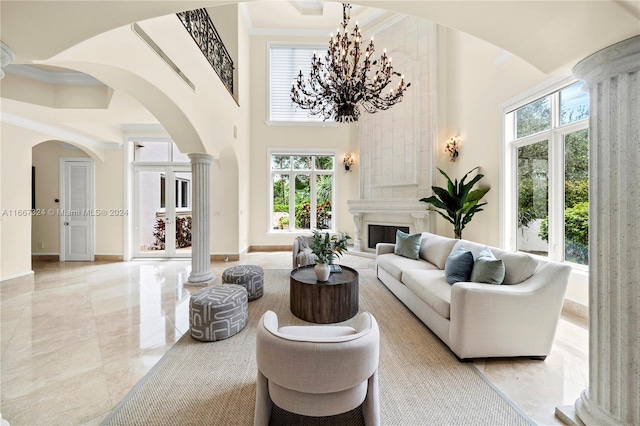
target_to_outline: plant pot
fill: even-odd
[[[327,281],[330,275],[330,268],[328,264],[320,263],[321,264],[316,264],[314,268],[317,277],[317,281],[321,281],[322,282]]]

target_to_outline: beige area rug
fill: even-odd
[[[428,330],[376,277],[372,270],[360,270],[360,311],[369,311],[375,316],[380,326],[381,340],[379,371],[380,415],[382,425],[465,425],[510,426],[535,424],[485,379],[472,365],[459,362],[443,343]],[[255,399],[255,381],[257,370],[255,356],[255,331],[261,315],[269,309],[278,314],[280,324],[309,324],[291,315],[289,308],[289,270],[265,270],[265,293],[263,297],[249,303],[249,318],[247,326],[238,334],[222,341],[206,343],[194,340],[187,334],[178,341],[149,373],[112,412],[104,421],[102,425],[252,425]],[[353,325],[353,319],[343,323]]]

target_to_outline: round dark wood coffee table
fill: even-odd
[[[354,317],[358,311],[358,272],[350,267],[340,265],[342,272],[331,273],[329,279],[324,282],[317,281],[313,264],[293,269],[290,276],[290,310],[297,317],[306,321],[323,324],[341,322]]]

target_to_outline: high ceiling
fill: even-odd
[[[343,12],[342,4],[337,2],[318,0],[294,0],[290,1],[255,1],[245,3],[247,14],[250,19],[250,30],[255,34],[290,34],[328,36],[331,32],[335,33],[342,20]],[[365,30],[399,14],[376,8],[357,5],[352,5],[351,12],[351,23],[358,22],[359,26]]]
[[[395,1],[355,0],[351,3],[418,16],[475,36],[513,53],[546,73],[583,58],[603,48],[640,33],[640,0],[571,0],[557,1],[535,0],[506,1],[476,0],[437,0]],[[318,31],[336,28],[341,19],[340,4],[315,0],[246,1],[238,0],[127,1],[23,1],[1,0],[0,39],[16,53],[16,63],[47,59],[80,42],[103,32],[135,22],[184,10],[235,3],[247,3],[254,31],[265,31],[269,28],[294,28]],[[308,13],[319,10],[321,4],[327,10],[322,18]]]
[[[513,53],[545,73],[551,73],[561,67],[569,66],[603,48],[640,33],[640,0],[574,0],[552,1],[539,0],[501,1],[479,0],[435,0],[393,1],[353,0],[352,21],[358,21],[365,34],[385,22],[403,15],[414,15],[475,36]],[[127,1],[123,0],[101,1],[31,1],[1,0],[0,5],[0,38],[15,54],[14,64],[46,64],[47,60],[71,47],[106,31],[151,18],[202,7],[213,7],[236,2],[243,3],[240,10],[247,19],[250,32],[256,35],[270,34],[324,36],[336,31],[342,19],[341,3],[318,0],[199,0]],[[134,125],[157,125],[155,118],[128,95],[117,93],[110,99],[111,106],[118,105],[120,116],[115,116],[117,108],[89,110],[84,118],[93,129],[71,117],[66,118],[68,126],[80,131],[94,134],[94,129],[101,127],[110,130],[102,132],[100,140],[118,140],[118,133],[112,131],[113,127],[125,128]],[[43,116],[51,116],[51,120],[60,119],[61,115],[44,106],[30,106],[42,110]],[[42,66],[39,71],[50,74],[61,74],[68,70]],[[5,113],[11,102],[7,101],[2,105]]]

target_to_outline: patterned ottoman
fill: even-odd
[[[245,327],[248,317],[247,292],[244,287],[237,285],[216,285],[200,290],[190,296],[190,333],[192,338],[202,341],[215,341],[224,339],[235,335]]]
[[[259,266],[253,265],[239,265],[228,268],[222,273],[222,284],[236,284],[245,287],[248,293],[248,300],[251,301],[258,299],[263,295],[264,270]]]

